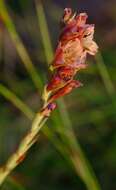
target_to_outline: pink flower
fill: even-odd
[[[98,48],[97,44],[93,41],[94,29],[94,25],[92,24],[86,24],[87,16],[87,14],[85,13],[80,13],[80,14],[76,16],[73,15],[73,19],[71,16],[71,12],[70,8],[68,13],[68,10],[67,8],[65,14],[65,18],[67,15],[70,11],[70,15],[69,18],[71,17],[70,21],[65,22],[65,26],[60,36],[59,42],[56,51],[55,57],[52,64],[52,68],[55,69],[59,67],[61,67],[65,65],[72,66],[77,65],[81,63],[85,62],[87,52],[88,53],[91,55],[95,55],[97,53],[98,49]]]
[[[64,10],[64,14],[62,20],[61,20],[63,27],[59,40],[58,45],[56,49],[55,56],[51,65],[53,71],[53,75],[51,80],[48,84],[46,89],[51,93],[48,103],[50,103],[48,105],[53,102],[57,99],[69,93],[75,88],[82,86],[82,84],[78,81],[73,80],[73,79],[78,71],[87,67],[86,62],[87,53],[91,55],[95,55],[98,49],[98,48],[97,44],[93,41],[94,33],[94,25],[92,24],[86,24],[87,17],[88,17],[86,13],[81,13],[77,16],[75,12],[73,15],[71,8],[67,8],[65,9]]]

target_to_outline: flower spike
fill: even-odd
[[[52,78],[48,84],[46,88],[46,92],[50,93],[50,95],[47,102],[51,103],[55,101],[57,99],[71,92],[74,88],[82,86],[82,84],[78,81],[73,80],[73,79],[78,71],[87,67],[86,60],[87,54],[94,55],[96,54],[98,50],[98,46],[97,45],[93,40],[94,34],[94,30],[95,26],[92,24],[86,24],[86,23],[88,16],[86,13],[81,13],[77,15],[76,13],[72,14],[72,9],[68,8],[66,8],[65,7],[63,16],[61,22],[63,23],[63,27],[59,38],[58,47],[57,45],[55,56],[51,65],[51,66],[53,73]]]

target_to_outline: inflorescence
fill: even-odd
[[[75,88],[82,86],[82,82],[73,79],[78,71],[87,67],[86,60],[87,54],[94,55],[97,53],[98,48],[97,44],[93,41],[94,33],[94,24],[87,24],[86,21],[88,17],[86,13],[81,13],[77,15],[76,13],[73,14],[71,9],[70,8],[66,8],[65,7],[63,16],[61,20],[61,24],[62,28],[58,43],[53,61],[50,67],[53,73],[52,77],[46,88],[46,93],[49,93],[49,97],[47,103],[42,111],[48,117],[51,112],[51,111],[55,109],[56,105],[55,100],[69,93]]]

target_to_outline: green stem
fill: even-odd
[[[19,165],[22,160],[24,156],[33,144],[36,142],[38,133],[46,121],[47,120],[44,115],[40,112],[41,113],[37,113],[32,123],[32,126],[30,130],[25,137],[24,137],[15,153],[10,157],[4,166],[0,168],[0,186],[3,183],[6,178],[17,165]]]

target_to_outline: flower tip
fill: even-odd
[[[88,52],[90,55],[95,55],[98,51],[98,44],[97,46],[96,42],[92,41],[89,47]]]

